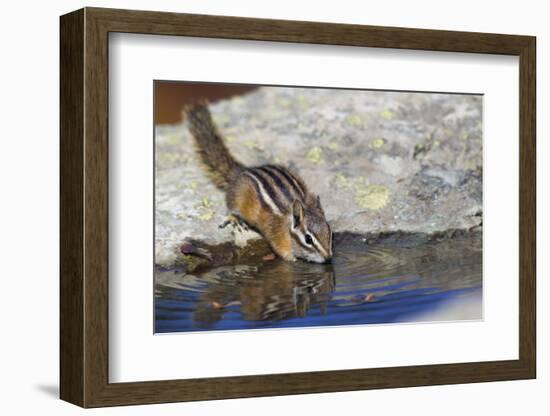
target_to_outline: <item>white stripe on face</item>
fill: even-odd
[[[313,241],[314,245],[321,254],[325,257],[327,257],[327,252],[324,248],[320,243],[314,234],[310,233],[309,234]]]
[[[261,182],[252,174],[248,172],[243,173],[248,176],[254,180],[257,185],[261,195],[260,195],[262,199],[263,199],[273,212],[275,214],[279,216],[282,216],[282,214],[272,199],[266,191]]]

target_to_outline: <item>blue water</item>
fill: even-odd
[[[333,325],[383,324],[404,322],[481,319],[482,268],[481,235],[472,236],[435,243],[370,245],[351,243],[336,243],[333,265],[320,265],[298,262],[291,264],[278,259],[257,264],[240,264],[222,267],[196,274],[174,271],[158,270],[155,274],[155,333],[273,328],[310,327]]]

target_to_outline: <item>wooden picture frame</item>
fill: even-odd
[[[535,277],[536,230],[535,67],[535,37],[508,35],[428,30],[215,16],[91,8],[86,8],[62,16],[60,21],[61,107],[61,160],[60,325],[60,395],[62,399],[83,407],[92,407],[342,391],[536,378]],[[123,383],[110,383],[108,377],[108,171],[108,36],[110,32],[305,43],[509,55],[519,56],[520,186],[519,347],[519,359],[515,360],[298,373]]]

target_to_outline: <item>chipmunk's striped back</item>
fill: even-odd
[[[305,204],[307,194],[309,193],[303,180],[286,168],[278,165],[266,165],[246,169],[242,172],[253,180],[257,195],[264,205],[276,215],[281,216],[285,216],[291,214],[292,205],[296,199]]]

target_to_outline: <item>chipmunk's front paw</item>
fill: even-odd
[[[284,260],[288,262],[295,262],[296,260],[296,256],[295,258],[292,254],[288,253],[289,254],[280,254],[280,257]]]

